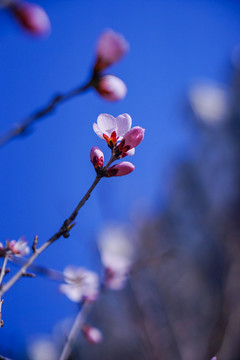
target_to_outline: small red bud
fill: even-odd
[[[107,177],[120,176],[126,175],[132,172],[135,168],[135,167],[132,163],[128,162],[122,162],[108,168],[106,172]]]
[[[94,167],[94,168],[101,167],[103,166],[104,160],[104,155],[102,151],[97,147],[92,147],[90,154],[90,159]]]

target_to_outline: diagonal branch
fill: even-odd
[[[2,147],[15,138],[19,136],[24,134],[32,124],[41,119],[47,115],[53,112],[57,106],[61,104],[87,90],[91,87],[93,83],[93,79],[82,86],[70,91],[63,94],[59,94],[54,97],[47,105],[36,112],[32,115],[26,118],[20,123],[15,126],[7,132],[4,135],[0,136],[0,147]]]
[[[73,223],[78,214],[79,210],[83,207],[85,203],[89,198],[92,192],[98,183],[104,175],[99,173],[90,187],[86,193],[80,201],[70,216],[64,222],[58,231],[48,240],[40,247],[36,249],[25,264],[21,268],[7,283],[3,285],[0,291],[0,297],[10,289],[26,272],[28,268],[42,252],[46,250],[50,245],[62,236],[66,238],[69,237],[69,232],[73,226]],[[113,154],[104,169],[106,170],[116,159],[116,158]]]
[[[60,360],[67,360],[71,354],[72,348],[78,335],[84,324],[87,314],[88,316],[89,311],[91,308],[91,304],[86,302],[84,302],[74,322],[64,347],[61,355]]]

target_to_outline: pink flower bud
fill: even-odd
[[[119,78],[115,76],[111,75],[105,75],[99,79],[98,83],[96,87],[97,92],[104,98],[107,100],[112,101],[117,101],[122,99],[126,96],[127,90],[127,88],[124,82]]]
[[[99,39],[97,46],[97,56],[96,63],[94,69],[94,70],[98,72],[101,71],[110,65],[116,62],[117,61],[127,52],[128,48],[128,44],[124,37],[120,34],[115,32],[112,30],[108,30],[103,33]]]
[[[135,167],[132,163],[128,162],[122,162],[108,168],[106,173],[107,177],[120,176],[126,175],[132,172],[135,168]]]
[[[51,28],[50,21],[47,14],[46,13],[43,8],[35,4],[33,4],[22,2],[17,3],[12,5],[11,10],[12,12],[21,25],[28,31],[33,34],[38,35],[45,35],[49,33]]]
[[[97,147],[92,147],[90,154],[90,159],[94,167],[94,168],[101,167],[103,166],[104,160],[104,155],[102,151]]]
[[[94,344],[98,344],[102,341],[103,337],[103,336],[100,330],[94,327],[87,325],[85,325],[82,329],[83,334],[86,340],[91,343]]]
[[[143,140],[144,136],[145,129],[142,128],[138,126],[136,126],[127,132],[123,137],[123,138],[118,146],[118,148],[121,152],[125,153],[131,149],[135,148],[139,143]]]

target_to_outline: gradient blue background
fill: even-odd
[[[68,264],[82,265],[99,271],[100,267],[96,243],[97,232],[110,221],[126,221],[137,225],[143,217],[150,216],[165,206],[167,199],[167,179],[175,162],[190,155],[194,138],[185,113],[185,95],[193,80],[205,78],[224,82],[229,79],[230,71],[229,59],[234,46],[239,43],[240,25],[240,3],[236,1],[199,1],[195,0],[169,1],[128,1],[47,0],[38,2],[48,12],[52,25],[51,37],[39,40],[25,34],[10,16],[2,10],[0,14],[0,132],[4,131],[48,102],[55,93],[67,91],[78,86],[88,78],[94,60],[95,46],[98,37],[107,27],[123,33],[130,44],[130,51],[125,58],[107,71],[122,78],[128,87],[127,97],[119,103],[108,103],[91,91],[60,106],[56,112],[32,127],[32,133],[10,143],[0,150],[1,171],[0,176],[1,189],[0,216],[1,241],[20,238],[23,234],[31,244],[35,234],[39,234],[39,243],[45,242],[59,227],[72,211],[93,180],[95,174],[89,159],[89,153],[92,146],[99,146],[104,151],[106,159],[110,155],[106,144],[96,136],[91,127],[100,113],[105,112],[115,116],[125,112],[131,115],[134,124],[146,128],[146,136],[132,160],[137,169],[128,177],[102,180],[79,216],[69,239],[60,239],[38,259],[37,263],[61,270]],[[14,341],[14,349],[24,345],[29,336],[35,333],[49,333],[57,322],[74,313],[75,305],[58,292],[58,285],[42,278],[21,280],[4,297],[3,317],[5,325],[1,332],[0,348],[5,350],[5,356]]]

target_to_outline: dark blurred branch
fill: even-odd
[[[15,138],[26,133],[30,126],[38,120],[53,112],[57,106],[78,95],[84,92],[92,86],[92,79],[84,85],[79,87],[64,94],[59,94],[54,97],[49,103],[49,104],[44,107],[30,116],[24,119],[21,123],[16,125],[16,126],[0,137],[0,148]]]
[[[132,299],[133,306],[138,316],[137,317],[138,324],[141,331],[141,336],[142,340],[141,342],[145,356],[143,357],[149,360],[157,360],[154,356],[154,350],[149,333],[148,332],[145,315],[142,306],[139,304],[138,297],[135,293],[135,292],[131,279],[129,279],[129,286],[131,297],[131,301]]]
[[[77,337],[83,326],[85,322],[86,316],[88,315],[89,311],[91,308],[91,303],[84,302],[77,316],[71,329],[61,355],[60,360],[67,360],[71,354],[72,349]]]

